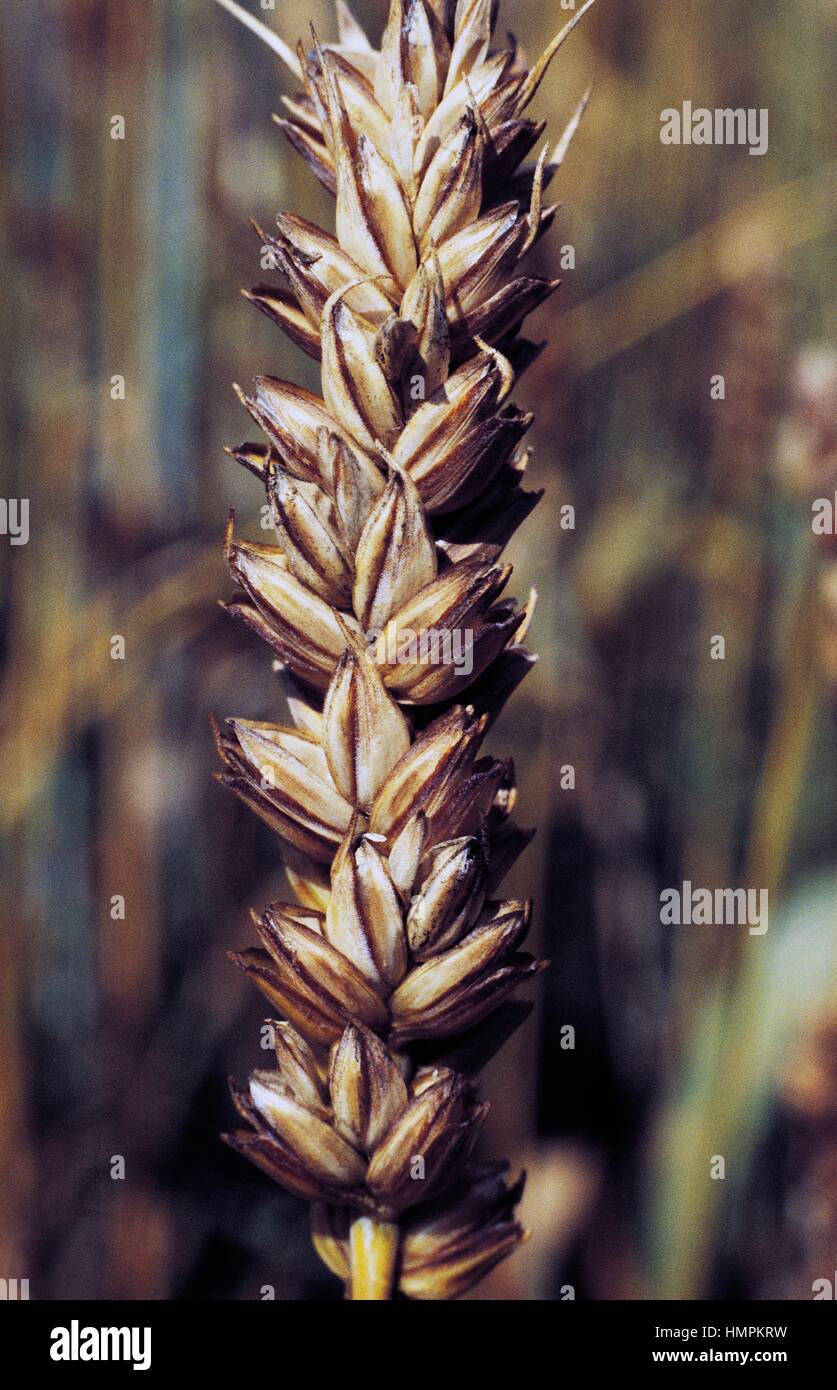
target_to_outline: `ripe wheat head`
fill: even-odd
[[[336,201],[335,235],[286,212],[270,234],[257,229],[285,283],[255,288],[248,297],[321,365],[322,396],[266,375],[241,399],[265,437],[231,451],[265,486],[278,544],[245,544],[229,526],[224,554],[240,591],[226,607],[269,645],[287,689],[290,726],[232,719],[218,739],[223,781],[278,834],[294,902],[274,902],[253,917],[260,945],[233,957],[271,1003],[277,1067],[257,1071],[233,1095],[244,1125],[226,1140],[284,1186],[312,1203],[316,1250],[354,1299],[450,1299],[467,1290],[524,1238],[514,1212],[523,1184],[507,1182],[504,1165],[478,1163],[473,1150],[487,1108],[476,1097],[473,1075],[521,1017],[507,996],[544,966],[523,950],[531,904],[498,897],[501,880],[530,837],[511,820],[516,797],[512,762],[480,754],[487,728],[534,660],[522,645],[533,607],[502,596],[511,574],[502,551],[540,496],[524,488],[530,416],[509,402],[516,376],[532,355],[519,326],[558,283],[516,270],[555,215],[543,199],[584,111],[584,98],[556,147],[524,166],[545,128],[526,113],[550,62],[589,4],[581,6],[531,69],[512,39],[493,47],[496,0],[394,0],[377,50],[341,0],[337,0],[338,42],[324,43],[315,33],[294,51],[230,0],[220,0],[278,51],[299,84],[277,124]]]

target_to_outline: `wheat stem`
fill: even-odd
[[[352,1301],[387,1301],[391,1299],[399,1250],[399,1227],[394,1223],[362,1215],[353,1221],[350,1231],[350,1259],[351,1263],[350,1296]]]

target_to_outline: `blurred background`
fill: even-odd
[[[523,1213],[533,1239],[475,1295],[492,1299],[811,1298],[815,1279],[837,1279],[837,542],[811,534],[812,501],[837,493],[837,359],[833,342],[834,148],[829,144],[837,12],[830,0],[601,0],[562,50],[535,103],[555,140],[590,80],[594,99],[555,187],[563,209],[529,264],[564,283],[526,330],[551,345],[519,383],[516,400],[537,412],[531,482],[548,493],[512,547],[517,593],[541,593],[532,639],[542,659],[494,729],[491,748],[516,757],[522,821],[540,832],[509,881],[510,894],[537,896],[536,934],[553,967],[539,982],[536,1011],[484,1077],[492,1108],[485,1148],[530,1171]],[[210,0],[31,0],[1,13],[5,178],[1,187],[4,497],[30,499],[29,544],[2,543],[0,1074],[0,1278],[29,1278],[31,1298],[232,1298],[331,1299],[340,1291],[310,1250],[306,1209],[219,1144],[232,1119],[225,1078],[259,1064],[260,1002],[223,955],[249,941],[247,909],[284,891],[272,835],[214,783],[208,712],[270,719],[282,712],[265,650],[215,606],[230,590],[220,543],[230,505],[244,534],[259,536],[260,487],[221,452],[253,433],[229,385],[266,371],[315,386],[315,368],[237,293],[263,279],[249,216],[266,225],[285,207],[330,226],[331,206],[269,120],[289,82],[270,52]],[[660,926],[659,892],[680,882],[769,888],[770,930]],[[682,104],[769,109],[769,152],[660,144],[660,111]],[[337,35],[330,0],[278,0],[272,13],[249,3],[286,38]],[[500,16],[534,56],[569,16],[559,0],[518,0]],[[354,11],[378,39],[384,0],[355,0]],[[714,635],[726,638],[725,661],[709,659]],[[724,375],[725,400],[710,398],[710,377]]]

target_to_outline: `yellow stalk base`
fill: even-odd
[[[399,1230],[396,1224],[363,1215],[353,1221],[350,1233],[351,1276],[348,1288],[348,1297],[353,1301],[385,1301],[391,1299],[399,1246]]]

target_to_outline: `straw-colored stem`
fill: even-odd
[[[391,1299],[399,1247],[399,1230],[397,1224],[362,1215],[353,1221],[350,1234],[351,1277],[349,1287],[349,1296],[352,1301],[386,1301]]]
[[[783,882],[799,805],[800,793],[810,752],[821,685],[821,666],[818,648],[818,637],[822,620],[818,588],[818,569],[812,557],[793,610],[774,723],[772,728],[757,796],[751,836],[750,861],[750,881],[767,886],[770,893],[778,895]]]
[[[662,1186],[657,1201],[659,1241],[658,1289],[668,1298],[700,1298],[708,1255],[717,1225],[723,1185],[707,1181],[705,1163],[708,1152],[734,1156],[738,1171],[746,1169],[755,1135],[753,1099],[764,1080],[759,1031],[753,1027],[761,978],[750,955],[743,971],[740,949],[726,949],[705,1000],[703,1013],[668,1100],[658,1139],[658,1166]],[[811,564],[792,609],[774,718],[765,755],[752,825],[747,880],[767,890],[772,911],[783,885],[815,724],[821,674],[817,653],[818,610],[815,566]]]

